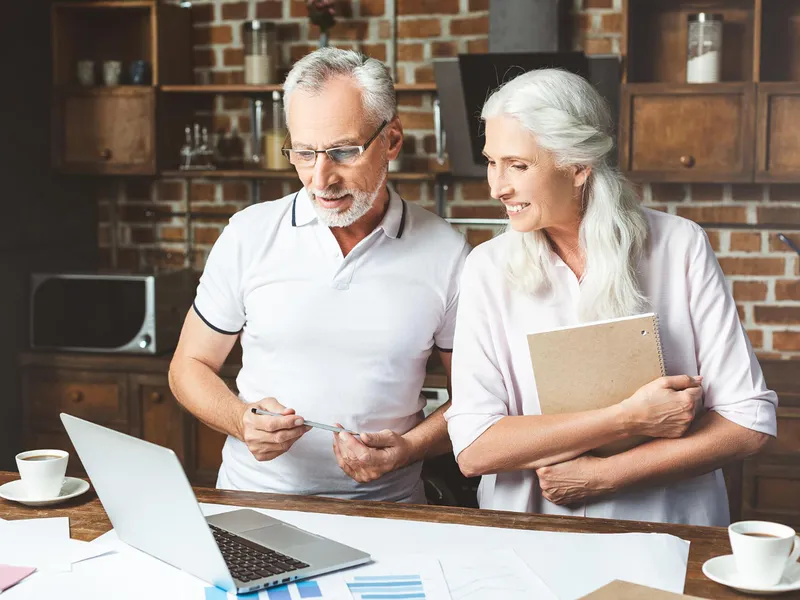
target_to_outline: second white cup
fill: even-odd
[[[120,61],[109,60],[103,62],[103,81],[106,86],[114,86],[119,85],[122,68],[122,65]]]
[[[788,567],[797,561],[800,551],[800,538],[792,528],[781,524],[763,521],[742,521],[730,525],[728,529],[730,541],[738,573],[749,584],[765,587],[777,584]]]

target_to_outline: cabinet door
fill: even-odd
[[[756,182],[800,182],[800,135],[797,130],[797,125],[800,121],[800,84],[774,83],[766,83],[758,85],[757,119],[757,157]]]
[[[24,422],[26,430],[37,433],[65,431],[58,415],[63,412],[109,427],[128,432],[133,419],[130,413],[127,392],[127,377],[125,373],[115,372],[46,368],[28,368],[23,371]]]
[[[55,167],[65,172],[95,174],[154,174],[156,161],[154,148],[155,130],[155,96],[153,87],[121,86],[112,88],[70,88],[63,90],[55,96],[54,126],[55,130],[54,151]]]
[[[186,432],[190,416],[179,404],[172,394],[168,382],[167,375],[130,375],[130,382],[133,399],[141,408],[141,428],[140,437],[155,444],[172,449],[186,468]]]
[[[621,168],[632,179],[641,181],[710,182],[737,182],[753,180],[753,164],[754,84],[746,83],[701,85],[679,84],[627,84],[623,89],[620,123],[620,141]]]

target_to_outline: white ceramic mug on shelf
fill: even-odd
[[[57,497],[60,493],[64,482],[69,455],[66,451],[54,449],[41,449],[23,452],[16,455],[16,462],[21,478],[26,497],[30,499],[48,499]]]
[[[103,62],[103,81],[106,86],[114,86],[119,85],[122,68],[122,65],[120,61],[109,60]]]
[[[80,84],[84,86],[93,86],[95,83],[95,62],[91,60],[79,60],[77,64],[77,78]]]
[[[795,563],[800,555],[800,538],[792,528],[781,524],[763,521],[742,521],[730,525],[728,531],[737,571],[747,584],[765,587],[777,584],[787,569]]]

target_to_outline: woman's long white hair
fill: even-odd
[[[635,192],[620,172],[609,164],[609,155],[614,145],[610,132],[610,114],[604,100],[586,80],[579,76],[559,69],[543,69],[525,73],[506,83],[492,94],[483,107],[481,119],[506,116],[516,119],[533,135],[538,146],[550,153],[559,169],[574,166],[591,167],[591,173],[581,191],[584,202],[579,241],[585,260],[577,317],[583,322],[626,316],[642,311],[648,305],[637,281],[636,267],[647,238],[647,225]],[[553,249],[544,230],[522,233],[509,229],[509,273],[513,281],[526,292],[535,292],[549,287],[551,282],[549,256]]]

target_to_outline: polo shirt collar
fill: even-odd
[[[393,239],[400,239],[406,226],[407,210],[406,205],[390,184],[388,188],[389,198],[389,205],[383,219],[378,227],[382,229],[387,236]],[[291,222],[294,227],[302,226],[312,222],[318,217],[304,187],[297,193],[293,199],[291,211]]]
[[[301,226],[306,225],[314,221],[317,217],[316,213],[308,196],[305,187],[295,194],[292,204],[291,212],[292,222],[292,226]]]
[[[405,200],[404,202],[390,184],[388,185],[389,201],[389,205],[383,219],[379,225],[387,236],[393,239],[401,239],[405,227],[407,214]]]

